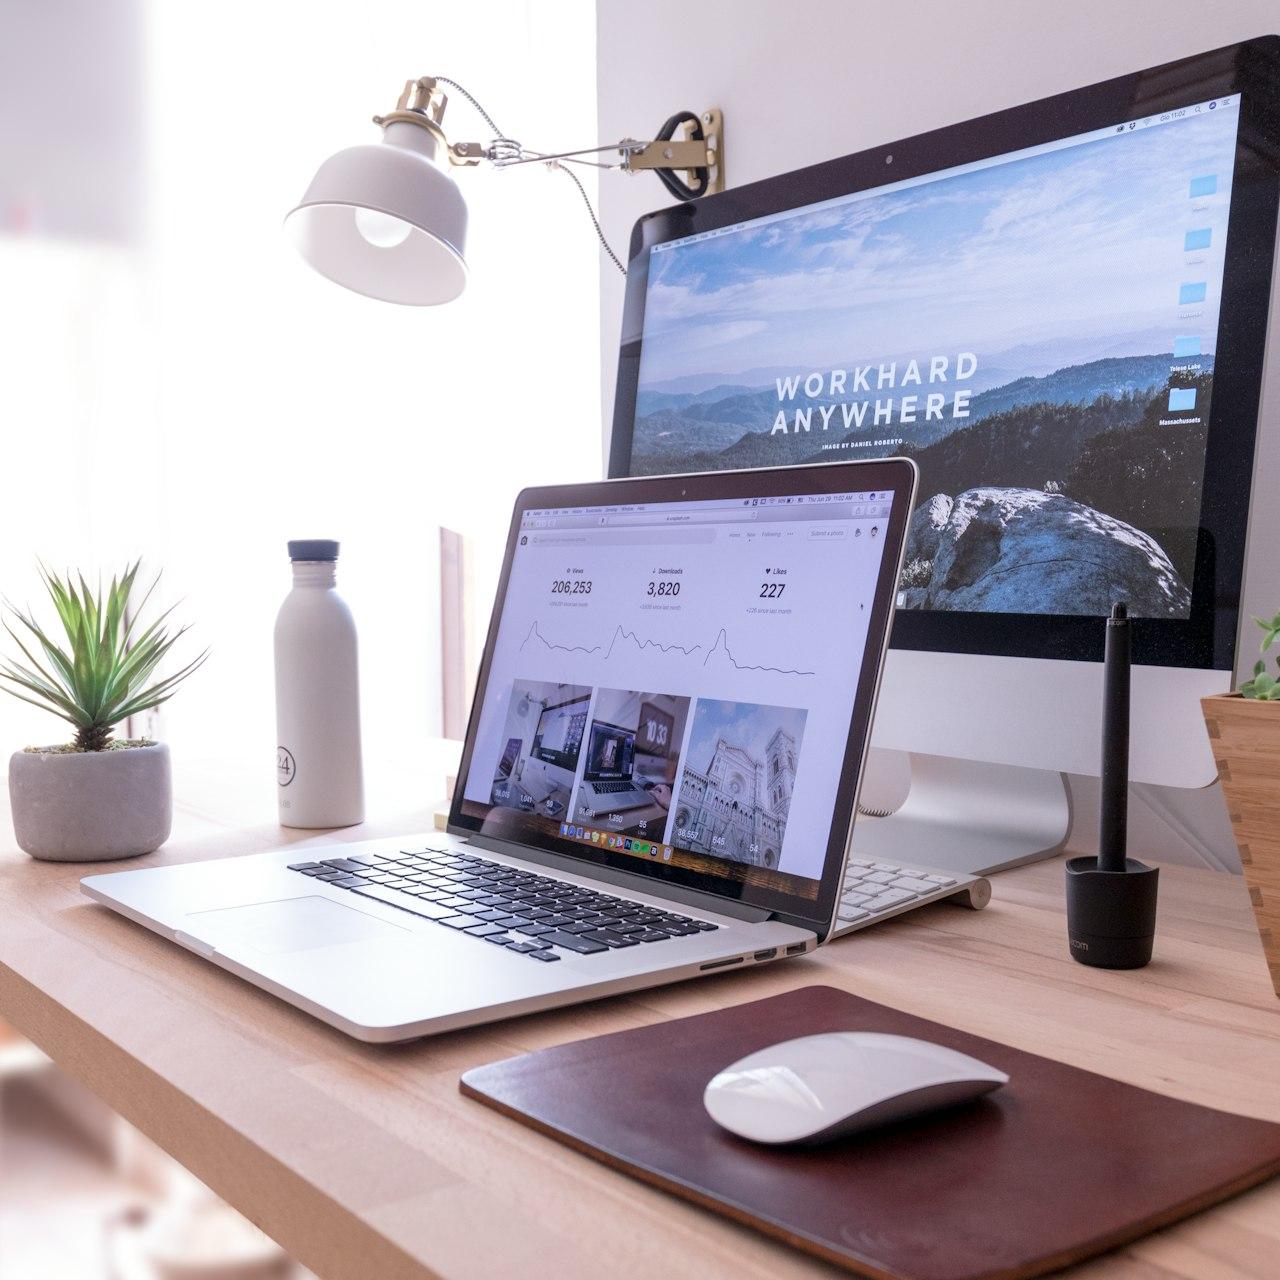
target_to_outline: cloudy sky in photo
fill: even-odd
[[[1038,344],[1062,343],[1065,365],[1101,355],[1168,352],[1175,333],[1188,332],[1188,309],[1177,304],[1180,282],[1208,280],[1207,298],[1196,321],[1207,354],[1213,350],[1237,118],[1235,106],[904,188],[856,195],[738,232],[651,254],[640,389],[694,374],[730,382],[745,371],[783,367],[806,371],[972,350],[983,361]],[[1195,201],[1188,195],[1191,177],[1217,174],[1217,194]],[[1209,227],[1212,239],[1208,252],[1185,252],[1185,232]]]
[[[804,710],[707,699],[699,699],[695,709],[693,724],[685,759],[696,770],[705,771],[711,763],[717,743],[721,737],[732,745],[743,749],[763,764],[766,759],[766,746],[776,730],[782,728],[791,734],[795,740],[798,759],[806,716]]]

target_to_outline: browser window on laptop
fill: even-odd
[[[697,872],[722,883],[743,882],[812,900],[819,890],[894,494],[863,491],[525,510],[520,522],[459,813],[511,840],[611,853]]]

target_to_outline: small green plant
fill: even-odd
[[[81,575],[64,580],[41,565],[41,575],[65,633],[65,645],[55,643],[28,612],[6,603],[5,627],[29,665],[0,660],[0,687],[19,699],[52,712],[75,726],[74,748],[81,751],[102,751],[111,745],[112,730],[126,718],[166,702],[178,685],[207,659],[207,649],[175,674],[148,684],[158,666],[188,627],[171,630],[164,625],[173,605],[139,632],[138,620],[159,580],[158,574],[135,607],[130,608],[140,563],[135,562],[103,592],[101,581],[95,594]]]
[[[1266,671],[1265,657],[1255,664],[1253,676],[1250,680],[1242,684],[1239,691],[1243,697],[1252,699],[1280,701],[1280,680]],[[1264,656],[1280,636],[1280,611],[1271,620],[1255,619],[1256,624],[1265,632],[1259,649]],[[1280,657],[1276,660],[1280,665]]]

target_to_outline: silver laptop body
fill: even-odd
[[[611,481],[527,490],[518,498],[446,833],[336,844],[311,842],[257,855],[91,876],[81,882],[86,895],[363,1041],[396,1041],[801,954],[826,940],[833,928],[916,479],[912,462],[889,460]],[[589,829],[575,822],[591,723],[619,724],[644,712],[653,722],[634,725],[667,780],[645,779],[653,803],[599,815]]]

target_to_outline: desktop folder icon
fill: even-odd
[[[1191,178],[1189,189],[1189,198],[1195,198],[1209,196],[1215,194],[1217,190],[1217,175],[1203,175]]]
[[[1201,228],[1186,231],[1184,238],[1184,251],[1204,250],[1210,248],[1211,238],[1211,228]]]
[[[1174,339],[1172,355],[1176,358],[1199,357],[1202,353],[1201,337],[1197,336],[1179,336]]]
[[[1185,305],[1203,302],[1206,297],[1207,287],[1205,282],[1191,282],[1182,284],[1180,287],[1178,300],[1180,305]]]
[[[1174,388],[1169,391],[1168,406],[1168,412],[1186,412],[1195,410],[1197,392],[1195,388]]]

